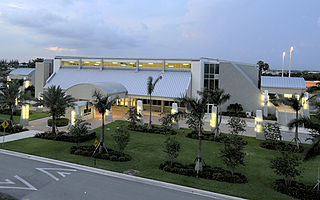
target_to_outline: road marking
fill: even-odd
[[[35,168],[38,170],[46,174],[53,179],[57,181],[59,181],[59,178],[53,175],[53,174],[49,172],[47,172],[51,170],[52,171],[56,171],[56,173],[60,175],[60,176],[64,178],[65,177],[67,176],[65,175],[70,175],[71,173],[65,171],[67,171],[74,172],[78,170],[73,169],[57,168]]]
[[[28,190],[32,190],[36,191],[37,189],[28,182],[19,176],[18,175],[14,176],[14,177],[28,187],[18,187],[6,186],[2,186],[0,185],[0,189],[15,189]],[[17,184],[12,181],[8,179],[4,180],[7,182],[0,182],[0,184],[15,184]]]

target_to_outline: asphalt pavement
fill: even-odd
[[[124,178],[120,176],[130,176],[128,175],[120,175],[118,178],[115,172],[110,172],[112,176],[100,169],[96,172],[88,167],[81,167],[81,165],[71,164],[68,167],[68,163],[60,161],[55,162],[50,159],[43,158],[39,159],[34,156],[24,154],[23,156],[16,156],[14,152],[7,153],[11,151],[0,150],[0,193],[4,193],[12,196],[18,199],[29,200],[121,200],[158,200],[162,199],[171,200],[201,200],[224,199],[238,199],[235,197],[230,197],[214,193],[204,191],[196,192],[189,188],[147,179],[139,178]],[[51,160],[50,162],[45,160]]]

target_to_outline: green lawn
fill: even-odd
[[[43,112],[39,113],[33,110],[30,110],[29,117],[29,119],[30,121],[46,117],[47,117],[52,115],[48,112]],[[20,116],[13,116],[14,120],[15,125],[20,123]],[[3,119],[8,119],[8,120],[10,119],[10,115],[2,114],[0,114],[0,118]]]
[[[245,149],[247,155],[245,159],[246,166],[241,166],[235,170],[247,176],[248,180],[248,184],[234,184],[178,175],[159,170],[159,164],[165,160],[167,156],[163,152],[163,143],[166,136],[162,135],[135,132],[131,132],[131,140],[125,152],[131,155],[133,159],[129,162],[114,162],[103,160],[97,160],[97,167],[119,172],[123,172],[129,169],[134,169],[140,171],[139,176],[163,181],[207,190],[251,199],[292,199],[288,196],[274,191],[271,186],[272,182],[279,177],[274,174],[270,168],[270,160],[279,154],[278,152],[264,149],[258,146],[261,141],[258,141],[254,138],[246,137],[248,144]],[[91,158],[69,154],[69,148],[75,144],[64,142],[59,142],[35,138],[30,138],[13,142],[7,143],[5,148],[11,150],[66,161],[91,166],[93,166],[93,159]],[[186,164],[192,163],[196,157],[197,145],[197,140],[186,138],[182,133],[178,133],[177,138],[181,143],[182,150],[176,161]],[[225,167],[222,163],[219,157],[219,151],[223,146],[223,144],[209,141],[203,141],[203,157],[206,164],[213,166],[218,166]],[[316,182],[317,171],[320,161],[320,155],[314,160],[303,163],[304,172],[301,177],[297,180],[309,185],[314,185]],[[116,149],[116,145],[110,135],[116,128],[124,123],[123,121],[117,121],[105,126],[111,129],[105,133],[105,141],[107,146]],[[100,133],[101,128],[97,128],[95,132]],[[85,143],[83,144],[93,144],[93,140]]]

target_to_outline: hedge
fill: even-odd
[[[10,125],[5,129],[6,133],[16,133],[24,131],[28,131],[28,129],[26,128],[22,128],[24,127],[19,125],[15,125],[13,126]],[[4,130],[4,129],[1,125],[0,127],[0,132],[3,132]],[[0,119],[0,124],[2,124],[5,119]],[[10,124],[9,120],[7,120],[9,123]]]
[[[130,125],[128,126],[129,130],[140,132],[149,133],[159,134],[168,135],[176,135],[177,133],[178,132],[170,128],[166,128],[162,126],[156,126],[152,125],[152,129],[148,129],[148,125],[146,124],[142,125],[137,125],[134,127],[133,127]]]
[[[60,118],[56,119],[56,126],[59,127],[67,126],[69,123],[69,119],[65,118]],[[48,119],[47,124],[47,125],[51,127],[52,125],[52,119]]]
[[[203,136],[202,137],[203,140],[213,141],[221,143],[229,143],[231,139],[230,135],[220,134],[220,135],[215,137],[214,134],[210,133],[202,133]],[[194,139],[198,139],[198,132],[194,131],[192,131],[186,135],[186,137]],[[243,140],[243,138],[241,137],[243,145],[247,145],[248,143],[247,141]]]
[[[306,186],[305,184],[294,181],[292,181],[290,186],[286,186],[285,183],[286,182],[282,179],[277,179],[273,184],[273,188],[277,191],[295,198],[303,200],[320,200],[320,191],[314,190],[312,186]]]
[[[98,149],[93,158],[96,158],[113,161],[117,161],[122,162],[129,161],[132,159],[130,155],[119,152],[112,149],[107,148],[107,153],[104,149],[100,154]],[[90,157],[92,157],[93,154],[95,149],[96,148],[92,145],[88,146],[82,146],[76,147],[78,146],[72,146],[70,149],[70,153],[72,154],[85,156]]]
[[[247,183],[248,181],[245,175],[239,174],[241,173],[234,173],[233,177],[231,171],[218,167],[213,167],[206,165],[207,166],[203,166],[203,171],[198,173],[200,178],[201,178],[219,181],[223,182],[236,183]],[[184,164],[174,162],[171,168],[167,162],[164,163],[160,164],[160,169],[169,172],[182,175],[189,176],[197,177],[197,174],[195,170],[195,166],[194,164],[186,165],[182,165]]]
[[[281,141],[276,141],[266,140],[261,143],[260,142],[260,147],[271,150],[284,151],[288,151],[298,153],[302,153],[304,151],[304,147],[301,145],[299,146],[299,150],[296,146],[296,145],[290,143],[286,144],[285,142]]]
[[[60,141],[71,142],[75,143],[76,142],[77,142],[75,137],[65,132],[60,132],[57,134],[53,134],[50,132],[45,132],[43,133],[39,133],[35,135],[36,138],[40,138],[44,139]],[[96,132],[92,132],[87,134],[86,134],[79,137],[79,142],[84,142],[96,138]]]

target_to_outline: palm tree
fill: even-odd
[[[212,131],[215,132],[215,136],[218,136],[220,132],[220,131],[219,127],[221,123],[222,117],[220,109],[220,106],[230,99],[230,94],[225,94],[224,90],[219,88],[217,88],[213,90],[206,88],[205,88],[203,92],[204,98],[207,99],[207,103],[213,103],[216,107],[217,105],[217,118],[215,127],[216,128]],[[219,116],[220,114],[220,118],[219,120]],[[201,92],[200,93],[201,95]]]
[[[279,102],[291,107],[295,112],[296,117],[292,123],[297,121],[299,118],[299,112],[303,107],[303,100],[302,100],[305,95],[303,92],[299,97],[295,95],[292,96],[294,97],[288,98],[283,98],[279,99]],[[299,125],[298,123],[294,123],[295,125],[295,135],[294,140],[295,144],[299,149],[299,144],[298,129]],[[291,121],[290,123],[287,125],[290,125]],[[290,129],[290,126],[289,127]]]
[[[49,109],[51,113],[52,117],[52,134],[56,134],[57,133],[56,128],[56,120],[57,116],[62,115],[62,113],[65,113],[65,108],[73,106],[74,98],[71,97],[73,96],[68,95],[58,86],[52,85],[46,90],[41,94],[41,97],[38,103],[38,104],[43,105]]]
[[[150,114],[148,126],[148,129],[152,129],[152,125],[151,116],[152,109],[151,105],[152,107],[152,102],[151,97],[154,90],[155,86],[160,79],[162,79],[162,76],[159,76],[153,83],[153,77],[151,76],[148,77],[147,87],[147,91],[149,96],[150,106]]]
[[[13,113],[15,109],[16,111],[16,103],[21,105],[25,103],[26,100],[31,100],[32,98],[30,92],[19,91],[21,90],[19,89],[21,85],[19,80],[13,80],[6,83],[8,84],[0,91],[0,102],[2,105],[6,105],[10,110],[10,124],[12,127],[14,123],[13,120]]]
[[[313,143],[312,144],[307,150],[305,154],[304,160],[308,160],[315,157],[315,156],[320,154],[320,102],[317,102],[315,106],[317,110],[317,114],[315,115],[313,120],[307,117],[303,117],[296,119],[292,120],[288,125],[289,129],[292,129],[293,127],[300,126],[298,127],[304,126],[304,127],[312,130],[313,134],[312,133],[313,138],[312,141]]]
[[[204,116],[206,112],[207,104],[207,99],[202,94],[200,99],[192,97],[189,97],[185,96],[181,98],[178,98],[178,102],[179,101],[185,105],[186,105],[188,112],[181,113],[182,116],[187,118],[186,122],[190,128],[197,130],[198,134],[198,151],[196,161],[195,169],[197,173],[197,175],[203,170],[202,163],[202,134],[204,122],[203,121]]]
[[[258,88],[261,89],[261,81],[262,71],[265,71],[269,69],[269,64],[264,62],[260,60],[257,64],[259,68],[259,77],[258,84]]]
[[[94,105],[95,107],[101,115],[102,119],[102,124],[100,142],[100,147],[99,152],[100,154],[103,150],[104,146],[104,126],[105,116],[106,110],[110,110],[112,106],[115,102],[117,98],[111,99],[111,97],[102,95],[98,90],[95,90],[93,96],[91,96],[95,98],[96,102]]]

